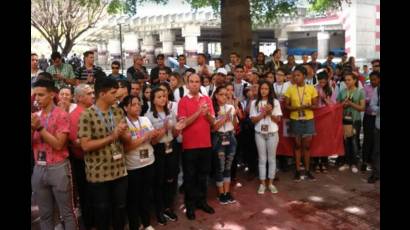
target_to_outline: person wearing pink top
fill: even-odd
[[[318,108],[322,108],[331,104],[335,104],[336,102],[336,95],[332,87],[330,86],[328,73],[325,71],[324,71],[317,73],[318,83],[315,87],[318,93]],[[322,172],[323,173],[327,173],[328,161],[328,157],[315,157],[314,160],[314,166],[316,173]]]
[[[71,168],[69,160],[67,159],[69,155],[67,145],[67,140],[70,126],[68,114],[53,103],[53,96],[54,82],[47,80],[38,80],[33,84],[35,99],[41,109],[40,111],[31,115],[32,144],[34,156],[35,164],[32,176],[32,189],[37,203],[39,207],[41,229],[54,229],[55,224],[53,219],[54,207],[54,201],[56,201],[59,212],[63,219],[65,229],[78,229],[78,223],[74,211],[73,190],[71,176]]]

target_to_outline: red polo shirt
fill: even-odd
[[[79,121],[81,114],[84,110],[84,108],[80,106],[77,106],[70,114],[69,116],[70,120],[70,127],[69,140],[73,143],[77,140],[77,136],[78,130]],[[83,159],[84,157],[84,153],[82,149],[77,147],[72,146],[71,149],[72,152],[74,157],[78,159]]]
[[[211,127],[205,115],[201,114],[192,124],[187,127],[182,131],[183,141],[183,150],[190,149],[203,148],[207,148],[211,147]],[[179,102],[178,107],[178,119],[187,118],[193,115],[199,108],[203,103],[207,103],[210,109],[210,115],[215,116],[214,110],[211,99],[207,96],[200,94],[199,93],[199,97],[195,98],[189,94],[182,98]]]

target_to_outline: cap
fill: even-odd
[[[227,72],[225,68],[218,68],[217,71],[217,73],[224,74],[222,75],[227,75]]]

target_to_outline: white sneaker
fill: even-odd
[[[372,171],[372,169],[371,165],[368,165],[366,169],[366,171]]]
[[[359,170],[358,169],[354,164],[351,169],[353,173],[357,173]]]
[[[269,185],[269,190],[273,193],[275,194],[279,192],[278,191],[277,189],[274,185],[270,184],[272,185]]]
[[[344,166],[339,167],[339,171],[344,171],[350,168],[349,167],[347,164],[342,165]]]
[[[262,184],[260,184],[257,192],[259,194],[264,194],[265,190],[266,190],[266,186]]]
[[[151,225],[147,227],[146,226],[145,230],[155,230]]]

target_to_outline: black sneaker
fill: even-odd
[[[168,220],[173,221],[177,221],[178,218],[176,214],[169,209],[164,211],[164,215]]]
[[[231,204],[236,202],[236,201],[231,194],[232,193],[227,192],[229,193],[226,193],[225,198],[226,196],[227,202]]]
[[[364,173],[365,173],[367,168],[367,164],[363,163],[361,166],[361,172]]]
[[[167,221],[164,215],[164,213],[159,213],[161,214],[157,214],[157,220],[158,224],[162,225],[166,225],[167,223]]]
[[[220,194],[218,198],[218,199],[220,203],[220,204],[224,205],[229,203],[228,202],[226,194]]]
[[[316,180],[316,178],[312,175],[310,171],[308,171],[307,170],[306,175],[309,180]]]
[[[198,205],[197,206],[198,209],[200,209],[209,214],[213,214],[215,213],[214,209],[205,202],[204,202],[202,203],[201,203]]]
[[[296,171],[295,173],[294,180],[297,181],[301,181],[301,178],[300,171]]]
[[[368,183],[370,184],[374,184],[378,179],[379,181],[379,178],[373,175],[371,175],[368,179]]]

